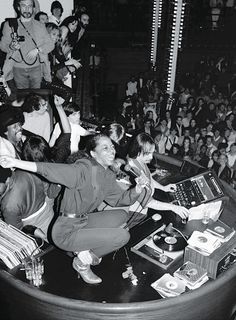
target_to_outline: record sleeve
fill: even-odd
[[[191,236],[188,240],[188,243],[193,249],[197,250],[206,255],[210,255],[213,252],[219,247],[220,247],[221,243],[217,237],[209,233],[205,233],[198,231],[194,231]]]
[[[177,296],[184,292],[186,288],[184,282],[179,279],[174,277],[168,273],[166,273],[159,279],[150,285],[152,286],[152,287],[166,297],[172,297]]]
[[[177,277],[185,281],[193,286],[197,283],[201,281],[207,274],[207,271],[198,265],[189,261],[187,261],[178,269],[174,272],[174,277]]]
[[[222,242],[223,241],[227,241],[234,235],[235,231],[234,229],[230,227],[220,220],[218,220],[213,223],[214,224],[209,225],[207,229],[206,228],[206,232],[208,232],[220,238]]]

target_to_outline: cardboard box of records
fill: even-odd
[[[228,268],[231,264],[235,262],[236,248],[236,235],[235,230],[229,227],[223,223],[219,220],[208,227],[203,233],[196,231],[194,231],[188,242],[189,245],[185,248],[184,257],[184,262],[190,261],[194,263],[207,270],[207,274],[209,278],[215,279],[220,273]],[[203,247],[201,249],[201,243]]]

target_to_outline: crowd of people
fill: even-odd
[[[177,187],[173,184],[162,186],[153,179],[148,166],[156,152],[178,158],[195,160],[204,167],[213,169],[220,178],[233,185],[235,177],[236,140],[235,65],[224,58],[201,62],[197,72],[193,74],[185,74],[182,78],[177,92],[167,98],[159,81],[149,77],[148,73],[141,73],[136,77],[132,76],[127,85],[126,96],[121,109],[114,120],[101,133],[85,129],[81,121],[80,107],[71,100],[73,92],[63,82],[66,73],[81,66],[79,59],[80,42],[90,18],[84,11],[80,16],[70,16],[61,21],[63,9],[59,1],[53,1],[51,9],[52,17],[41,11],[34,15],[34,0],[15,0],[14,7],[18,15],[17,22],[8,20],[4,25],[0,48],[5,49],[7,56],[3,66],[2,87],[5,91],[0,109],[0,208],[1,218],[18,228],[52,243],[64,251],[73,253],[72,266],[85,282],[93,284],[99,283],[103,280],[93,273],[90,266],[98,264],[103,256],[124,246],[129,240],[129,229],[141,221],[146,216],[148,208],[165,211],[171,210],[184,221],[188,218],[189,211],[185,207],[158,201],[153,198],[154,190],[158,189],[167,192],[174,192]],[[17,89],[39,89],[43,84],[52,89],[53,99],[50,106],[46,97],[37,92],[32,91],[23,98],[11,99],[11,80],[15,83]],[[125,188],[117,182],[117,175],[127,165],[135,171],[136,175]],[[81,136],[88,136],[83,148],[80,142]],[[126,134],[133,137],[127,142]]]
[[[116,117],[116,121],[122,124],[128,133],[134,134],[141,132],[146,132],[154,138],[156,152],[172,156],[176,158],[194,160],[204,167],[214,170],[218,176],[235,187],[236,151],[236,90],[235,83],[236,77],[235,60],[224,57],[206,57],[197,62],[195,72],[183,74],[180,78],[179,84],[172,96],[166,95],[163,91],[163,83],[154,78],[147,73],[142,73],[131,77],[126,86],[126,96]]]

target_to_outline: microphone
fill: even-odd
[[[130,174],[135,178],[138,178],[141,174],[142,173],[138,172],[128,164],[124,165],[121,165],[121,169]]]

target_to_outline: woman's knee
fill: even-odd
[[[130,238],[130,236],[129,232],[125,229],[120,228],[118,229],[117,229],[113,238],[114,243],[117,248],[119,248],[123,246],[127,243],[128,243],[128,242]]]
[[[127,222],[128,218],[127,212],[125,210],[121,209],[117,209],[116,211],[116,215],[119,215],[121,225],[122,224],[124,223]]]

